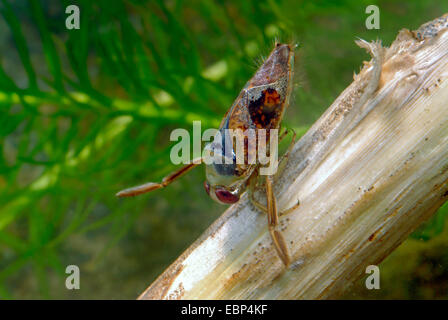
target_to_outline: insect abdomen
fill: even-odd
[[[279,128],[282,119],[283,113],[289,101],[292,85],[292,81],[294,54],[294,46],[286,44],[277,44],[271,53],[242,91],[235,102],[231,111],[227,116],[228,120],[227,124],[229,129],[240,129],[244,130],[248,128],[263,129],[274,129]]]

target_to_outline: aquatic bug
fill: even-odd
[[[269,230],[277,253],[286,266],[290,263],[290,259],[286,243],[280,231],[276,229],[279,222],[279,215],[288,213],[295,209],[299,204],[279,213],[277,209],[276,198],[273,192],[273,185],[275,174],[268,174],[263,177],[260,174],[262,167],[260,162],[247,160],[258,150],[249,147],[247,132],[251,130],[256,133],[264,131],[265,135],[260,138],[256,135],[259,143],[261,139],[266,139],[265,143],[269,145],[271,141],[271,132],[279,130],[284,113],[289,103],[293,85],[294,51],[297,45],[276,43],[273,50],[242,90],[222,120],[218,131],[221,139],[216,139],[205,147],[214,156],[228,161],[216,161],[206,162],[203,158],[195,160],[167,176],[159,183],[150,182],[139,186],[126,189],[117,193],[117,197],[125,197],[134,196],[152,191],[157,189],[164,188],[202,162],[206,163],[206,180],[203,184],[208,195],[217,202],[225,204],[232,204],[238,202],[243,192],[249,189],[251,202],[257,208],[267,213]],[[243,131],[244,147],[244,161],[236,161],[236,147],[232,137],[229,137],[229,129]],[[266,196],[266,206],[257,201],[254,196],[254,191],[258,186],[260,178],[264,179],[264,185]],[[283,168],[295,139],[295,133],[289,148],[279,161],[278,168]],[[286,136],[287,129],[281,134],[276,136],[280,140]],[[230,144],[225,143],[230,139]]]

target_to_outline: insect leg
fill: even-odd
[[[286,152],[280,157],[277,171],[275,175],[276,179],[284,170],[288,161],[289,154],[290,154],[293,148],[295,143],[296,135],[295,131],[292,128],[293,136],[291,141]],[[284,129],[286,130],[280,135],[279,141],[281,141],[288,132],[288,129]]]
[[[161,183],[155,183],[151,182],[119,191],[116,195],[118,197],[126,197],[135,196],[165,187],[178,178],[185,174],[193,168],[201,164],[201,159],[194,159],[192,162],[175,171],[167,176],[163,178]]]
[[[266,213],[268,213],[268,209],[267,207],[256,200],[254,195],[257,184],[256,175],[252,178],[250,178],[249,191],[249,198],[253,206],[262,211]],[[297,202],[296,204],[289,208],[285,210],[278,212],[278,215],[281,216],[286,215],[292,212],[300,206],[300,202]]]
[[[266,213],[268,212],[266,206],[265,206],[256,200],[254,196],[255,190],[257,186],[258,178],[258,170],[257,168],[249,179],[249,198],[252,204],[257,208],[262,211]]]
[[[272,176],[266,176],[266,186],[267,206],[268,228],[270,233],[273,240],[274,246],[279,256],[286,267],[290,264],[290,259],[286,242],[283,236],[280,231],[276,230],[276,228],[278,225],[278,217],[276,200],[275,196],[273,192],[272,183]]]
[[[290,145],[289,144],[287,151],[280,157],[278,168],[274,178],[277,179],[277,178],[284,170],[288,161],[289,155],[290,154],[295,143],[296,135],[295,131],[292,128],[293,136]],[[296,204],[289,208],[280,212],[279,214],[280,216],[285,215],[293,211],[299,207],[300,203],[300,201],[299,200]],[[286,134],[287,132],[288,128],[287,130],[286,128]],[[284,136],[284,134],[281,135]]]
[[[279,143],[280,143],[288,133],[289,133],[287,128],[286,127],[282,133],[281,131],[279,138],[278,137]]]

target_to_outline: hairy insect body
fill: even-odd
[[[268,170],[261,165],[268,165],[267,169],[271,169],[274,162],[277,169],[278,131],[291,94],[295,45],[277,43],[269,56],[242,90],[222,121],[212,142],[205,147],[206,156],[195,160],[167,176],[159,183],[148,183],[118,192],[116,196],[123,197],[134,196],[168,186],[172,182],[202,162],[206,163],[206,180],[204,184],[205,189],[209,196],[219,203],[228,204],[236,203],[240,198],[241,194],[249,187],[252,202],[258,208],[267,213],[269,230],[277,253],[285,265],[289,265],[290,260],[286,242],[278,229],[278,216],[283,213],[277,211],[276,198],[273,191],[273,175],[276,171]],[[258,203],[253,197],[253,189],[257,187],[256,179],[260,176],[265,176],[264,188],[266,193],[266,205]],[[265,158],[260,157],[262,149],[269,149],[269,157]],[[292,212],[299,204],[283,212]],[[286,153],[281,159],[287,159]]]
[[[223,161],[212,161],[206,166],[207,188],[211,197],[219,202],[237,201],[247,185],[246,181],[250,178],[260,164],[258,158],[260,139],[264,139],[263,144],[269,148],[272,130],[279,130],[285,109],[289,103],[289,99],[292,89],[292,82],[295,46],[286,44],[277,44],[269,56],[251,79],[242,90],[232,106],[222,121],[218,133],[221,138],[216,139],[206,147],[216,159],[221,157]],[[230,193],[225,201],[216,195],[216,190],[221,190],[221,196],[226,193],[223,189]],[[237,154],[242,156],[245,161],[237,161]],[[237,143],[242,141],[243,145],[239,147]]]

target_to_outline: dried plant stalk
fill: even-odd
[[[432,215],[448,198],[448,49],[447,14],[413,32],[403,29],[389,48],[383,48],[379,42],[368,43],[359,39],[356,43],[370,52],[373,57],[354,78],[354,82],[343,92],[301,140],[296,144],[283,176],[274,184],[280,208],[290,207],[300,198],[301,205],[296,211],[280,218],[280,223],[292,257],[293,264],[286,270],[274,249],[267,229],[266,216],[251,205],[246,194],[237,204],[232,206],[141,295],[140,299],[298,299],[335,298],[364,274],[368,265],[377,264],[396,248],[422,222]]]

